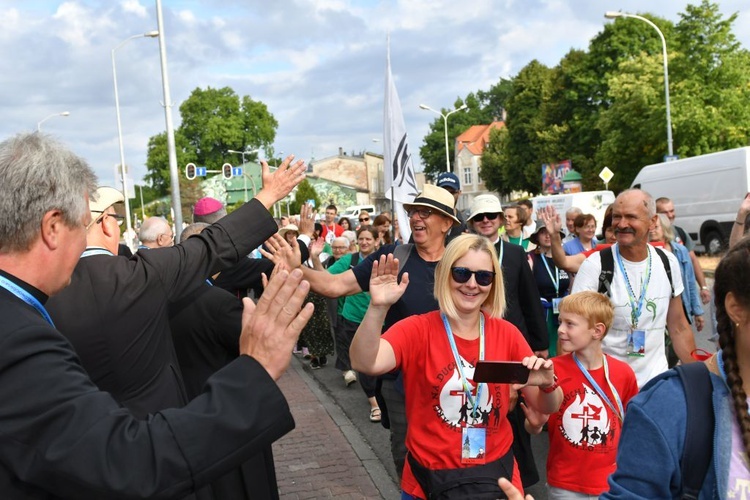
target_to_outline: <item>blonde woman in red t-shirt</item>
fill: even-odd
[[[404,468],[401,487],[403,499],[419,499],[438,494],[449,481],[458,480],[460,486],[451,488],[447,498],[495,499],[501,494],[496,478],[505,476],[521,489],[521,481],[512,456],[512,431],[506,417],[509,408],[511,387],[507,384],[475,383],[473,379],[475,366],[479,360],[520,361],[531,371],[527,385],[521,386],[527,404],[544,414],[556,411],[563,398],[554,378],[553,361],[536,357],[517,328],[501,318],[505,302],[502,274],[494,247],[487,239],[477,235],[461,235],[450,243],[436,268],[434,293],[440,307],[439,311],[409,317],[395,324],[381,338],[381,330],[387,311],[404,293],[409,281],[407,272],[397,283],[398,263],[391,255],[374,263],[370,283],[371,303],[351,345],[350,353],[353,369],[377,376],[399,368],[403,373],[407,420],[409,424],[406,439],[408,458]]]

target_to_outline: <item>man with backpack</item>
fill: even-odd
[[[574,281],[573,293],[587,290],[600,291],[608,295],[615,309],[615,319],[610,333],[603,341],[604,352],[629,363],[635,373],[640,387],[668,368],[664,345],[664,330],[668,329],[676,354],[683,363],[691,362],[695,344],[693,333],[684,315],[679,295],[684,291],[680,272],[672,272],[680,267],[674,255],[648,245],[649,231],[655,226],[656,210],[653,198],[644,191],[632,188],[621,193],[614,202],[612,225],[618,242],[610,248],[593,254],[583,262]]]

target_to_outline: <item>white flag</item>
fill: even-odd
[[[403,242],[408,242],[411,235],[408,216],[402,204],[412,202],[418,193],[415,174],[409,150],[406,129],[399,98],[392,76],[390,62],[390,47],[388,38],[384,109],[384,148],[385,196],[394,202],[394,215],[398,217],[400,234]]]

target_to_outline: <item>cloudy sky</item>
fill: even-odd
[[[390,32],[392,69],[400,97],[411,145],[418,165],[418,149],[435,114],[417,108],[421,102],[437,109],[451,107],[456,98],[490,86],[501,78],[513,76],[533,58],[552,67],[570,48],[587,48],[590,39],[604,28],[603,11],[651,12],[676,22],[687,1],[612,0],[477,0],[468,3],[442,0],[163,0],[164,29],[175,126],[180,125],[179,106],[195,87],[231,87],[238,93],[266,103],[279,122],[274,149],[306,159],[334,156],[340,146],[347,152],[366,150],[382,153],[382,130],[386,37]],[[111,58],[111,50],[128,37],[157,29],[155,0],[0,0],[0,79],[2,83],[0,137],[37,128],[37,123],[52,114],[69,111],[70,117],[53,117],[43,123],[43,130],[58,137],[91,162],[103,184],[112,184],[119,156]],[[137,180],[144,176],[147,139],[165,129],[158,39],[136,38],[118,49],[116,58],[126,161]],[[734,32],[745,47],[750,47],[750,3],[739,0],[721,0],[723,14],[739,13]]]

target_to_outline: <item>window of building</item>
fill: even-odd
[[[466,167],[468,168],[464,168],[463,184],[468,185],[473,184],[472,177],[472,171],[471,167]]]

